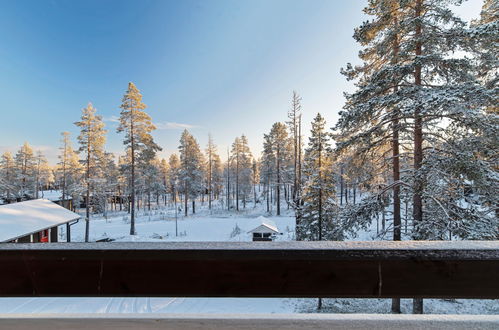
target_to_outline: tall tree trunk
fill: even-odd
[[[87,161],[86,178],[87,184],[86,199],[86,203],[85,236],[85,242],[89,242],[89,231],[90,209],[90,168],[91,150],[90,143],[91,143],[89,135],[91,133],[88,133],[87,138]],[[88,127],[90,128],[90,123],[88,123]]]
[[[227,185],[226,189],[227,193],[227,210],[230,210],[230,158],[229,149],[227,149],[227,157],[228,155],[227,162]]]
[[[319,171],[318,176],[319,174],[319,191],[318,212],[319,220],[318,222],[319,226],[318,237],[319,241],[322,240],[322,146],[321,135],[319,132],[319,157],[318,161]]]
[[[417,228],[423,219],[422,190],[422,181],[419,175],[419,171],[422,165],[423,157],[423,152],[422,148],[423,140],[421,106],[416,106],[414,117],[414,170],[415,174],[414,183],[413,206],[413,210],[414,226],[416,230],[416,238],[419,239],[421,238]],[[420,20],[422,12],[422,0],[416,0],[415,11],[416,26],[415,31],[415,40],[416,38],[415,48],[416,62],[418,57],[422,55],[422,42],[421,38],[422,34],[422,28]],[[413,314],[423,314],[423,300],[419,298],[415,298],[413,302]],[[415,85],[420,89],[422,84],[421,73],[422,70],[420,65],[416,64],[414,73]]]
[[[393,193],[393,241],[401,241],[401,215],[400,192],[400,186],[398,183],[400,180],[400,167],[399,144],[399,116],[400,112],[398,108],[394,108],[392,112],[392,176],[394,184]],[[395,36],[393,46],[394,57],[393,60],[394,64],[398,62],[399,45],[398,36]],[[391,309],[392,313],[401,313],[400,304],[400,298],[393,298]],[[394,94],[398,92],[398,86],[395,85],[393,89]],[[395,17],[395,25],[398,25],[398,21]]]
[[[187,184],[188,183],[184,182],[184,206],[185,210],[184,211],[184,215],[187,216],[188,214],[188,210],[187,212],[188,206],[188,195]]]
[[[131,142],[131,179],[131,218],[130,235],[135,235],[135,152],[134,129],[134,118],[133,107],[131,110],[131,117],[130,122],[131,128],[130,132]]]
[[[266,195],[267,213],[271,212],[270,211],[270,177],[268,170],[267,168],[267,178]]]
[[[236,193],[236,211],[239,211],[239,160],[239,151],[237,146],[236,151]]]
[[[211,210],[212,206],[212,153],[210,149],[209,154],[209,166],[208,191],[208,198],[209,210]]]
[[[343,167],[341,164],[340,169],[340,205],[343,205],[344,187],[343,171]]]
[[[280,158],[280,153],[278,149],[277,152],[277,185],[276,189],[277,211],[277,216],[280,216]]]

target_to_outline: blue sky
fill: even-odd
[[[0,0],[0,152],[7,150],[14,152],[25,140],[46,153],[51,163],[55,163],[61,132],[68,131],[72,133],[75,146],[78,132],[73,123],[79,119],[83,107],[91,101],[105,119],[108,132],[107,150],[121,154],[123,147],[114,120],[119,114],[119,104],[129,81],[134,82],[143,94],[148,111],[159,129],[153,133],[156,140],[164,149],[162,157],[176,151],[182,128],[189,128],[204,149],[210,131],[222,157],[235,137],[246,133],[254,155],[260,156],[262,137],[275,121],[285,121],[293,89],[302,95],[305,128],[317,112],[321,112],[332,127],[344,102],[343,93],[353,88],[338,71],[348,62],[357,62],[358,47],[352,38],[353,29],[365,19],[362,13],[366,0],[237,0],[172,1],[56,0],[14,1]],[[471,0],[456,12],[465,19],[478,16],[482,1]]]

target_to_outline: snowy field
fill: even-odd
[[[0,313],[7,313],[139,313],[311,313],[316,312],[317,299],[259,298],[177,298],[16,298],[0,299]],[[140,210],[136,223],[137,236],[129,236],[129,215],[125,212],[109,213],[107,219],[103,217],[95,217],[90,224],[90,240],[111,239],[117,241],[250,241],[252,236],[247,232],[259,225],[266,212],[250,207],[237,213],[218,210],[211,211],[201,207],[196,215],[185,217],[178,215],[178,236],[176,236],[174,211],[162,209],[147,211]],[[499,300],[451,300],[429,299],[425,301],[425,313],[444,314],[499,314]],[[391,301],[387,299],[324,299],[322,312],[331,313],[389,313]],[[290,211],[284,210],[284,215],[279,217],[273,216],[267,217],[275,222],[282,235],[277,235],[277,240],[294,240],[295,220]],[[84,221],[72,226],[72,241],[84,241]],[[360,233],[356,239],[368,240],[376,238],[376,225],[374,222],[371,230]],[[403,299],[401,305],[403,313],[411,313],[412,299]],[[60,232],[60,239],[65,240],[65,232]]]

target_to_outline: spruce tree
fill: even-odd
[[[338,240],[343,238],[342,233],[342,228],[333,221],[337,218],[337,210],[335,192],[335,185],[332,162],[332,157],[330,139],[330,133],[326,131],[324,118],[318,113],[312,123],[311,135],[309,139],[308,146],[305,150],[303,171],[304,177],[304,184],[302,197],[303,201],[301,220],[297,228],[297,239],[302,240]]]
[[[130,154],[130,164],[131,178],[130,182],[131,204],[131,212],[130,235],[135,235],[135,229],[136,169],[137,163],[141,162],[146,163],[154,158],[155,152],[162,150],[154,141],[151,132],[156,129],[152,122],[151,117],[143,110],[147,107],[142,101],[142,96],[140,92],[132,82],[130,82],[127,90],[122,100],[119,124],[117,131],[118,133],[125,132],[125,137],[123,142]]]

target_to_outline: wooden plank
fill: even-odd
[[[368,298],[413,297],[436,298],[499,298],[499,242],[489,242],[260,242],[238,243],[65,243],[43,244],[0,244],[0,268],[7,271],[0,272],[0,296],[112,296],[129,297],[146,296],[150,297],[169,296],[202,297],[351,297]]]
[[[499,316],[471,315],[406,315],[374,314],[255,314],[248,315],[230,314],[140,314],[126,313],[128,314],[60,314],[56,315],[38,314],[32,315],[0,314],[0,328],[4,329],[19,330],[33,329],[40,330],[67,329],[117,329],[121,330],[128,329],[158,330],[163,329],[206,329],[229,330],[236,329],[284,329],[288,330],[327,329],[381,329],[385,330],[396,329],[456,330],[461,329],[497,329],[499,325]]]

